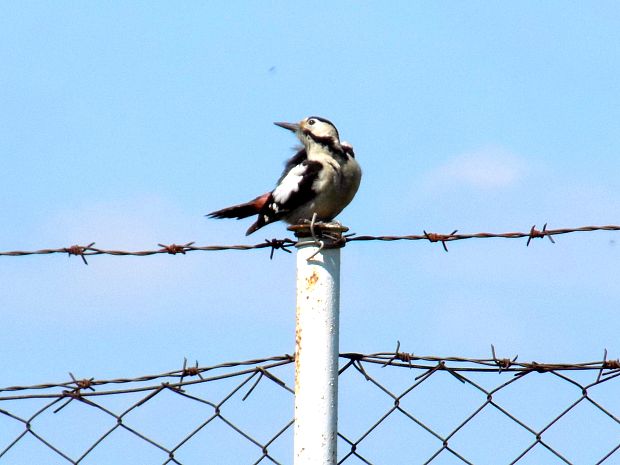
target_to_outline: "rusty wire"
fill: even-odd
[[[251,250],[267,248],[271,249],[271,257],[275,250],[283,250],[290,253],[289,247],[294,245],[296,242],[290,239],[266,239],[261,243],[250,245],[218,245],[196,246],[194,241],[179,245],[174,243],[169,245],[159,244],[159,249],[135,251],[104,249],[94,247],[95,243],[93,242],[85,246],[75,245],[68,247],[40,249],[41,250],[24,251],[20,250],[0,252],[0,256],[23,256],[34,255],[67,254],[70,256],[80,256],[86,265],[87,263],[85,257],[96,255],[129,256],[142,257],[161,254],[168,254],[173,255],[199,251]]]
[[[348,242],[355,241],[374,241],[426,240],[430,242],[438,242],[442,244],[443,248],[447,251],[446,242],[469,239],[484,239],[497,238],[516,239],[527,238],[526,246],[529,246],[532,239],[546,237],[554,244],[553,236],[581,232],[606,231],[620,231],[620,226],[615,225],[599,226],[588,226],[572,228],[547,229],[546,223],[540,231],[534,224],[528,232],[514,232],[492,233],[485,232],[466,234],[459,234],[457,229],[448,234],[430,233],[425,231],[420,235],[392,236],[357,236],[346,239]]]
[[[185,359],[182,368],[158,374],[112,379],[80,378],[70,374],[69,380],[29,386],[13,386],[0,389],[0,431],[18,430],[11,436],[0,434],[0,463],[15,463],[11,454],[23,444],[31,447],[33,441],[62,463],[90,463],[96,450],[112,446],[120,431],[149,448],[161,458],[155,463],[170,464],[204,463],[186,461],[183,454],[190,445],[202,442],[211,425],[217,423],[254,453],[247,463],[290,463],[290,444],[285,445],[286,454],[281,451],[282,443],[289,442],[292,432],[292,389],[284,379],[292,376],[294,356],[285,355],[238,362],[231,362],[210,366],[189,365]],[[596,416],[601,414],[620,432],[619,406],[605,407],[597,398],[597,387],[620,380],[620,361],[608,359],[606,350],[602,360],[576,363],[544,363],[519,361],[517,356],[498,358],[493,346],[490,357],[478,358],[422,356],[400,351],[399,343],[395,351],[367,354],[341,353],[340,378],[346,373],[355,383],[363,383],[388,402],[360,433],[352,425],[342,424],[339,430],[339,464],[357,463],[380,464],[380,452],[370,441],[396,417],[403,419],[415,430],[425,435],[429,452],[419,463],[432,464],[449,459],[452,463],[477,464],[459,442],[461,435],[486,412],[493,411],[527,435],[508,463],[524,463],[542,449],[559,463],[573,464],[570,453],[548,438],[578,406],[587,405]],[[524,420],[512,405],[506,405],[505,393],[509,393],[512,385],[530,377],[537,372],[540,382],[553,381],[565,383],[574,395],[540,426]],[[415,403],[406,403],[413,392],[425,393],[423,386],[432,385],[445,375],[454,380],[453,395],[459,400],[459,389],[469,388],[479,399],[473,409],[444,432],[418,412]],[[206,409],[203,417],[178,439],[170,443],[154,434],[151,425],[138,425],[133,414],[164,394],[182,398]],[[62,421],[67,405],[74,404],[90,410],[100,418],[104,427],[96,437],[77,453],[68,451],[71,438],[53,439],[45,426],[49,421]],[[287,397],[281,403],[281,410],[291,413],[287,419],[264,431],[251,429],[238,421],[233,409],[238,408],[246,415],[257,415],[262,420],[265,412],[245,412],[247,402],[265,382]],[[598,464],[617,463],[620,457],[620,440],[611,446],[596,450]],[[409,460],[411,443],[391,445],[392,453],[400,452],[401,462],[416,463]],[[217,396],[198,389],[225,382],[231,383]],[[109,406],[105,400],[138,396],[122,408]],[[30,414],[25,415],[16,405],[21,402],[38,402]],[[387,380],[390,371],[405,382],[397,390]],[[439,403],[435,413],[439,417],[447,413]],[[361,398],[357,408],[363,409],[369,399]],[[516,441],[498,437],[497,446],[502,448],[502,441]],[[21,446],[20,452],[27,455],[28,449]],[[353,393],[341,392],[341,396],[349,397]],[[348,414],[341,406],[341,416]],[[289,370],[283,376],[278,370]],[[163,414],[159,421],[167,421]]]
[[[156,244],[161,248],[134,251],[124,250],[104,249],[96,247],[94,242],[84,245],[74,245],[67,247],[32,250],[17,250],[0,252],[0,256],[19,256],[61,254],[67,254],[71,256],[80,256],[84,263],[88,264],[85,257],[96,255],[127,256],[141,257],[162,254],[176,255],[199,251],[220,251],[235,250],[244,251],[260,249],[270,249],[270,259],[276,250],[281,250],[290,253],[290,248],[296,244],[295,240],[289,238],[279,239],[266,239],[262,242],[248,245],[211,245],[199,246],[192,242],[181,244]],[[447,252],[447,242],[469,239],[488,239],[495,238],[518,239],[527,238],[526,244],[528,247],[534,238],[547,238],[554,244],[553,236],[581,232],[610,231],[620,231],[620,226],[616,225],[594,226],[587,226],[572,228],[548,229],[546,224],[540,230],[533,226],[526,232],[511,232],[495,233],[483,232],[466,234],[460,233],[456,230],[446,234],[435,233],[425,231],[421,234],[403,235],[382,235],[378,236],[349,234],[342,236],[342,242],[379,241],[387,242],[396,241],[427,241],[433,243],[440,242]]]

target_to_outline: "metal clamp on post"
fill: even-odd
[[[297,245],[308,242],[309,238],[311,241],[309,242],[319,246],[313,255],[308,256],[307,260],[311,260],[325,248],[340,248],[344,247],[346,243],[346,239],[343,233],[347,232],[349,228],[336,222],[329,223],[315,222],[314,218],[307,224],[297,224],[289,226],[287,229],[294,232],[299,241]]]

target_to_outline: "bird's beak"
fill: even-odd
[[[293,132],[297,132],[299,130],[300,126],[300,125],[296,123],[278,122],[274,122],[274,124],[278,126],[289,130]]]

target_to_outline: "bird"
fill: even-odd
[[[294,133],[302,145],[297,151],[285,164],[285,168],[274,189],[247,202],[212,212],[206,215],[210,218],[233,218],[240,219],[257,215],[257,220],[247,229],[246,236],[271,223],[282,220],[290,224],[296,224],[313,221],[330,222],[350,203],[358,190],[362,175],[361,168],[355,157],[353,147],[348,143],[340,140],[339,132],[333,123],[327,119],[317,116],[310,116],[297,123],[277,122],[273,123]]]

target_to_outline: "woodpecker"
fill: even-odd
[[[322,117],[310,116],[297,123],[277,122],[273,124],[294,132],[303,146],[285,163],[285,168],[274,189],[248,202],[215,211],[207,215],[211,218],[243,218],[258,215],[256,222],[250,226],[245,235],[249,235],[266,225],[282,219],[289,224],[295,224],[313,219],[317,221],[328,222],[332,220],[350,203],[357,191],[361,180],[362,173],[351,145],[340,140],[338,131],[332,122]]]

